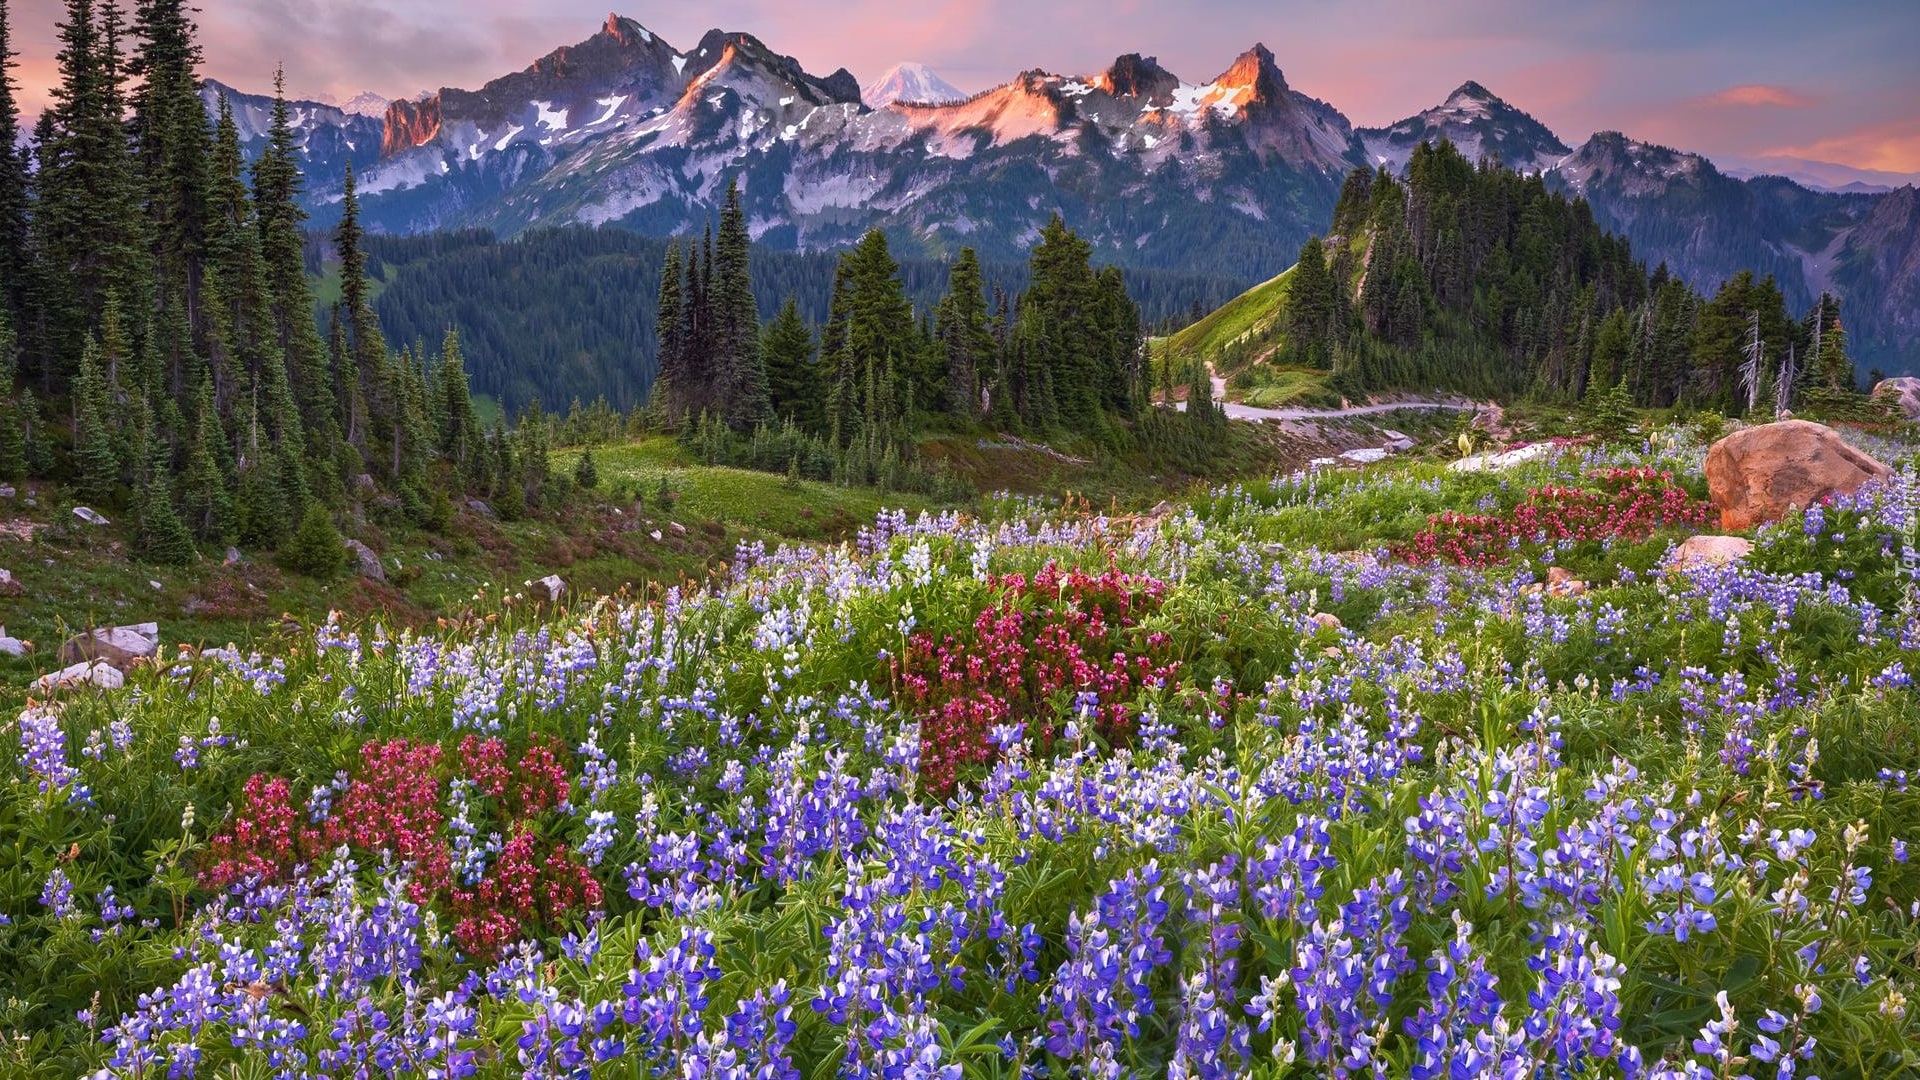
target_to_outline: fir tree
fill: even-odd
[[[945,365],[945,395],[947,410],[961,422],[974,422],[982,416],[981,390],[994,369],[995,342],[987,308],[980,265],[973,248],[962,248],[950,272],[948,292],[937,312],[934,334]]]
[[[232,480],[221,456],[224,444],[210,383],[203,379],[200,384],[192,444],[189,450],[183,489],[183,508],[185,524],[196,535],[205,540],[223,545],[232,541],[238,530],[237,514],[231,492]]]
[[[345,567],[347,555],[343,539],[325,508],[316,502],[307,509],[297,529],[280,554],[279,563],[286,569],[324,580],[338,576]]]
[[[584,490],[592,490],[598,487],[599,480],[597,468],[594,461],[591,449],[587,448],[583,452],[576,465],[573,475],[573,480],[578,487]]]
[[[823,382],[816,371],[814,336],[802,318],[796,300],[790,296],[767,328],[762,343],[762,352],[767,370],[773,412],[778,417],[791,420],[804,431],[817,431],[824,420],[822,396]]]
[[[29,175],[27,151],[20,145],[19,115],[13,78],[14,54],[10,47],[10,24],[8,0],[0,0],[0,314],[13,328],[23,325],[29,275],[32,265],[29,243]]]
[[[670,424],[683,416],[687,374],[684,369],[685,353],[684,271],[679,242],[669,243],[663,262],[657,305],[657,369],[651,391],[650,403]]]
[[[760,348],[757,309],[752,290],[749,262],[751,243],[736,181],[729,183],[713,257],[713,291],[709,299],[713,324],[714,374],[719,389],[718,412],[735,431],[748,431],[771,415],[769,379]]]
[[[138,508],[138,546],[143,557],[151,562],[167,565],[186,565],[196,558],[192,537],[176,511],[170,477],[171,468],[163,444],[156,439],[151,446],[151,458],[141,490]]]
[[[120,458],[114,434],[106,417],[113,415],[101,347],[96,342],[85,348],[74,385],[74,456],[81,496],[91,501],[104,504],[112,502],[120,476]]]

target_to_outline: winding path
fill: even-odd
[[[1399,402],[1351,407],[1342,409],[1318,409],[1296,408],[1275,409],[1259,408],[1226,401],[1226,384],[1224,379],[1217,376],[1212,379],[1214,399],[1222,402],[1225,413],[1229,418],[1256,422],[1269,421],[1295,421],[1338,418],[1387,413],[1404,410],[1432,410],[1477,411],[1481,406],[1470,402],[1415,399]],[[1176,410],[1185,411],[1185,401],[1175,403]]]

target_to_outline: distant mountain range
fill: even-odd
[[[342,108],[300,101],[294,120],[306,154],[310,210],[322,225],[337,214],[341,176],[353,164],[368,226],[399,234],[478,225],[508,235],[546,224],[613,224],[656,236],[693,230],[713,215],[729,178],[741,180],[755,240],[775,250],[838,247],[879,225],[909,254],[940,256],[968,244],[990,259],[1017,260],[1055,211],[1116,264],[1266,278],[1289,266],[1305,238],[1326,230],[1343,175],[1359,165],[1401,169],[1419,142],[1442,138],[1588,200],[1602,224],[1631,238],[1637,252],[1709,289],[1742,268],[1775,275],[1792,305],[1805,308],[1822,288],[1842,296],[1857,356],[1892,371],[1920,367],[1920,216],[1913,190],[1822,192],[1781,177],[1735,178],[1702,157],[1602,132],[1576,147],[1475,82],[1465,83],[1439,106],[1380,129],[1355,128],[1337,108],[1290,86],[1271,51],[1256,44],[1208,82],[1186,83],[1145,55],[1120,56],[1106,71],[1074,78],[1034,69],[984,93],[963,97],[922,65],[903,65],[864,89],[845,68],[820,78],[748,34],[714,31],[683,52],[634,21],[614,14],[597,33],[475,90],[447,89],[368,115],[365,98]],[[208,82],[209,106],[228,93],[250,144],[262,140],[272,102]]]

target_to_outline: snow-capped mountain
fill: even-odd
[[[1542,173],[1572,151],[1552,131],[1526,113],[1505,102],[1477,82],[1468,81],[1453,92],[1443,104],[1384,128],[1357,131],[1369,163],[1402,170],[1418,144],[1449,139],[1471,160],[1491,158],[1519,172]]]
[[[364,91],[351,98],[341,106],[342,110],[350,115],[378,118],[383,118],[390,103],[390,99],[371,91]]]
[[[944,104],[964,100],[968,95],[949,84],[928,66],[917,62],[904,62],[895,66],[878,79],[863,87],[861,93],[863,102],[872,108],[878,109],[897,102],[928,104]]]
[[[1490,157],[1587,199],[1600,221],[1632,238],[1637,252],[1711,289],[1739,268],[1774,274],[1791,301],[1806,304],[1820,288],[1849,288],[1836,270],[1845,251],[1857,266],[1876,257],[1860,245],[1898,244],[1904,215],[1870,231],[1859,228],[1885,195],[1815,193],[1781,178],[1732,179],[1703,158],[1603,133],[1574,149],[1529,115],[1469,81],[1436,107],[1384,128],[1355,130],[1340,110],[1289,85],[1273,52],[1257,44],[1208,81],[1188,82],[1139,53],[1119,57],[1105,71],[1077,76],[1032,69],[984,93],[945,102],[878,101],[930,72],[899,68],[867,95],[845,69],[821,78],[749,34],[711,31],[685,52],[633,20],[611,14],[595,35],[473,90],[451,88],[389,104],[378,119],[311,102],[294,102],[294,125],[307,157],[309,209],[321,227],[337,212],[341,176],[354,164],[367,226],[396,233],[481,225],[509,235],[534,226],[613,224],[656,235],[683,233],[710,219],[729,180],[739,180],[755,238],[772,248],[820,250],[848,243],[871,226],[885,228],[904,249],[933,255],[972,245],[987,259],[1021,259],[1049,216],[1058,212],[1111,262],[1262,280],[1290,265],[1303,240],[1326,230],[1343,176],[1354,167],[1402,167],[1422,140],[1451,139],[1471,158]],[[271,101],[229,92],[250,146],[264,133]],[[1851,310],[1859,341],[1901,321],[1888,312]],[[210,108],[224,88],[207,84]]]

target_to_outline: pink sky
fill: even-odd
[[[1910,51],[1920,37],[1920,2],[1836,0],[1817,10],[1779,0],[1633,0],[1604,4],[1563,0],[1342,0],[1054,0],[930,0],[903,16],[896,0],[853,0],[834,4],[719,0],[711,3],[631,6],[620,9],[684,49],[712,26],[750,32],[822,75],[844,65],[865,81],[903,58],[924,61],[966,91],[987,88],[1033,66],[1072,74],[1100,70],[1121,52],[1145,52],[1188,81],[1208,80],[1255,40],[1269,45],[1294,87],[1335,104],[1358,125],[1384,125],[1435,104],[1460,83],[1472,78],[1544,122],[1572,145],[1606,128],[1744,165],[1777,156],[1824,160],[1863,169],[1920,174],[1920,67]],[[264,90],[276,63],[285,62],[291,92],[340,100],[367,88],[393,98],[447,85],[473,87],[594,32],[605,18],[607,0],[304,0],[202,0],[206,73],[244,89]],[[61,0],[13,0],[13,25],[25,108],[36,112],[52,79],[53,31]]]

